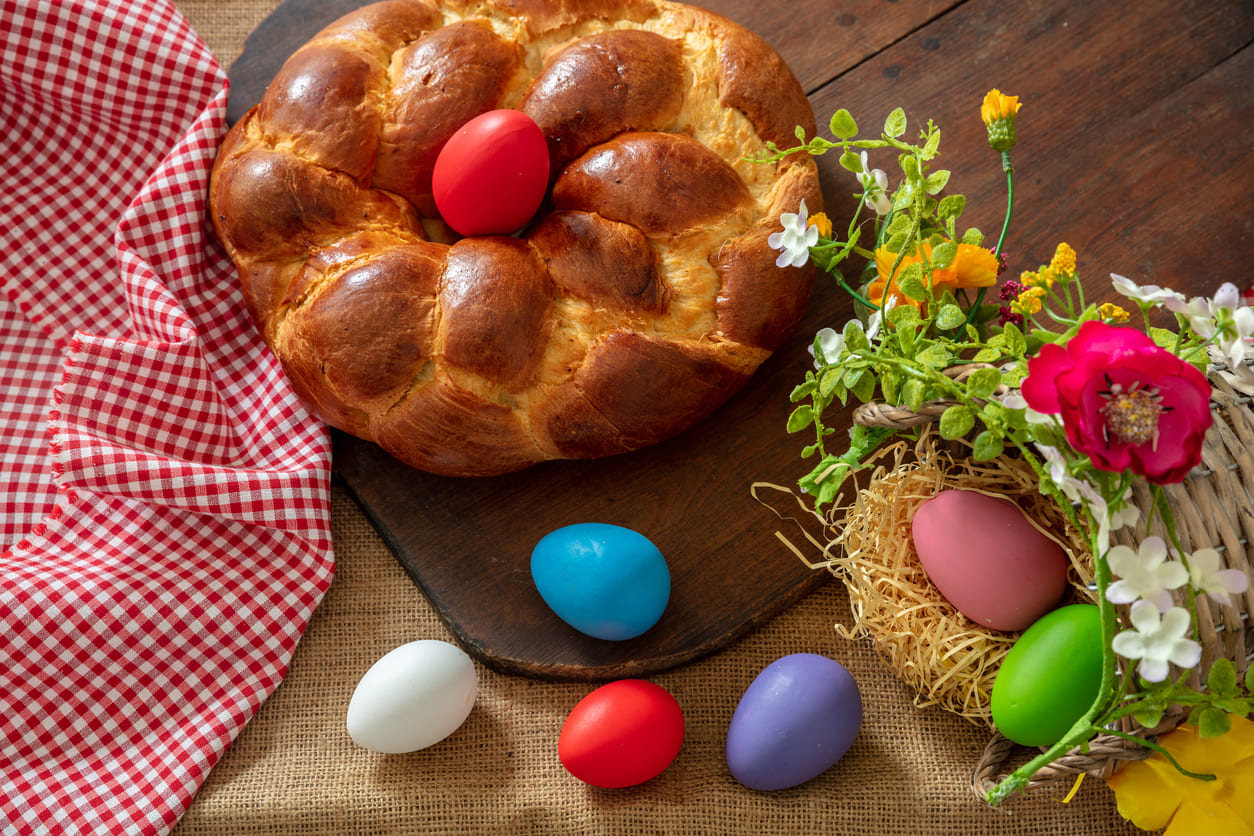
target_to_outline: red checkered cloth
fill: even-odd
[[[4,833],[143,834],[168,832],[226,746],[279,683],[302,632],[328,585],[334,568],[329,519],[330,437],[302,408],[250,323],[229,262],[211,236],[205,202],[209,172],[224,129],[227,79],[203,43],[167,0],[0,0],[0,354],[0,606],[0,831]]]

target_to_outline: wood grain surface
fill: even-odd
[[[954,172],[947,192],[967,195],[965,223],[995,234],[1005,208],[1005,186],[998,156],[987,147],[977,109],[991,86],[1021,97],[1015,220],[1007,246],[1011,275],[1047,262],[1059,240],[1074,245],[1092,297],[1114,299],[1106,277],[1111,272],[1193,293],[1213,292],[1223,280],[1247,286],[1254,275],[1254,216],[1245,207],[1254,184],[1248,163],[1254,117],[1254,4],[1246,0],[1103,2],[918,2],[882,0],[764,3],[753,0],[708,0],[699,3],[745,25],[774,45],[803,82],[822,130],[835,108],[847,108],[870,136],[894,107],[904,107],[914,134],[929,117],[943,128],[940,163]],[[776,531],[790,529],[749,493],[755,480],[789,485],[808,468],[797,457],[806,440],[784,432],[789,392],[809,363],[806,347],[819,327],[841,325],[853,312],[848,299],[820,276],[805,322],[744,389],[716,415],[673,440],[636,453],[592,462],[553,462],[504,477],[475,480],[436,477],[404,467],[370,444],[336,433],[334,469],[467,651],[498,670],[548,678],[586,680],[641,676],[693,660],[725,646],[792,604],[823,579],[778,542]],[[529,554],[541,536],[565,524],[593,521],[622,524],[649,536],[668,558],[673,580],[671,602],[661,621],[645,635],[625,643],[594,640],[567,627],[548,610],[529,579]],[[361,3],[345,0],[288,0],[255,31],[233,67],[229,119],[237,119],[258,99],[286,56],[328,21]],[[829,214],[839,223],[852,212],[855,183],[831,155],[818,160]],[[895,161],[885,156],[871,163],[892,173]]]

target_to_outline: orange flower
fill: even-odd
[[[1018,96],[1008,96],[1003,94],[997,89],[992,89],[986,95],[981,106],[981,117],[985,124],[990,126],[999,120],[1010,119],[1017,115],[1021,107]]]
[[[946,287],[952,290],[989,287],[996,283],[998,266],[996,258],[990,250],[968,244],[958,244],[956,256],[947,267],[934,270],[932,276],[933,290],[938,293]],[[902,257],[896,272],[889,276],[898,255],[881,246],[875,253],[877,277],[868,288],[868,298],[877,305],[882,305],[886,295],[891,295],[897,302],[919,307],[920,303],[907,297],[901,293],[896,280],[907,266],[922,261],[917,252]],[[928,241],[922,244],[923,253],[930,259],[932,248]]]
[[[808,222],[808,226],[815,227],[819,232],[820,237],[830,239],[832,233],[833,225],[831,221],[824,212],[818,212],[811,216]]]
[[[1016,143],[1016,118],[1021,106],[1017,96],[1006,96],[996,89],[992,89],[986,96],[981,107],[981,117],[987,127],[989,144],[993,149],[1003,153],[1008,153]]]

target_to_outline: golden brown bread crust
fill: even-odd
[[[663,0],[386,0],[331,23],[286,63],[261,101],[227,134],[214,167],[209,196],[214,227],[238,268],[247,305],[303,401],[324,421],[377,443],[404,462],[435,473],[469,476],[510,472],[547,459],[598,457],[634,450],[672,436],[712,413],[750,377],[802,317],[814,277],[812,267],[779,269],[766,238],[804,198],[812,213],[822,207],[813,159],[799,154],[772,166],[748,162],[769,141],[787,145],[797,124],[814,133],[813,115],[798,82],[776,53],[754,34],[714,13]],[[540,125],[550,148],[552,186],[537,218],[518,235],[458,239],[436,216],[431,180],[436,156],[448,137],[473,116],[500,107],[521,109]]]
[[[546,60],[542,71],[531,86],[520,108],[538,124],[548,141],[553,171],[557,171],[593,146],[628,130],[660,130],[673,123],[682,105],[684,80],[681,43],[647,31],[626,29],[593,34],[574,41]]]

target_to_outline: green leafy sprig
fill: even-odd
[[[860,152],[886,149],[895,151],[904,179],[891,198],[891,209],[883,218],[875,217],[870,238],[876,247],[886,244],[893,253],[909,252],[909,246],[935,237],[940,248],[933,251],[923,267],[909,268],[899,280],[915,300],[925,298],[926,268],[944,269],[956,252],[953,242],[980,244],[984,236],[976,229],[967,230],[959,237],[956,223],[965,207],[964,195],[937,197],[950,181],[950,170],[928,171],[928,164],[939,154],[940,129],[930,120],[920,134],[918,143],[903,141],[908,122],[904,110],[898,107],[886,119],[879,139],[857,139],[858,125],[848,110],[838,110],[829,121],[834,141],[818,136],[807,139],[803,127],[795,130],[799,145],[782,150],[773,142],[767,142],[768,153],[754,159],[760,163],[771,163],[797,152],[820,156],[834,150],[840,150],[839,164],[861,180],[865,190],[856,196],[862,201],[851,217],[844,237],[823,238],[810,250],[811,258],[868,310],[879,307],[848,283],[839,265],[855,255],[873,261],[874,251],[862,245],[867,197],[876,191]]]
[[[821,155],[838,149],[841,166],[858,177],[865,190],[843,236],[821,239],[810,251],[812,259],[854,297],[859,312],[869,320],[878,312],[883,326],[872,332],[857,318],[844,325],[841,350],[827,357],[819,334],[815,342],[816,367],[790,395],[796,406],[788,420],[789,433],[814,427],[815,441],[802,450],[802,457],[819,459],[800,484],[820,508],[833,502],[846,478],[893,432],[855,426],[846,449],[836,454],[826,446],[833,429],[824,424],[822,415],[833,405],[876,400],[917,411],[929,402],[950,402],[939,426],[945,438],[962,438],[979,422],[989,429],[975,437],[975,456],[989,460],[1003,453],[1007,431],[1017,419],[990,396],[1004,387],[1017,385],[1023,374],[1022,362],[1029,344],[1017,327],[989,329],[998,308],[981,304],[983,291],[972,300],[964,289],[939,288],[932,277],[953,264],[961,244],[980,246],[984,237],[977,228],[960,229],[959,221],[967,203],[963,195],[940,195],[951,179],[950,170],[930,168],[939,153],[941,130],[929,120],[914,143],[904,140],[908,119],[900,107],[887,116],[880,138],[858,139],[858,125],[848,110],[838,110],[829,123],[835,141],[796,133],[801,144],[783,151],[772,144],[759,162],[775,161],[795,152]],[[864,235],[876,185],[861,152],[886,149],[895,152],[902,179],[892,195],[890,212],[870,219],[872,235]],[[876,252],[859,244],[867,237],[894,256],[890,274],[899,293],[918,304],[887,305],[867,297],[866,288],[876,271]],[[854,255],[868,260],[856,289],[848,283],[841,266]],[[946,375],[945,370],[970,358],[987,365],[962,380]]]

